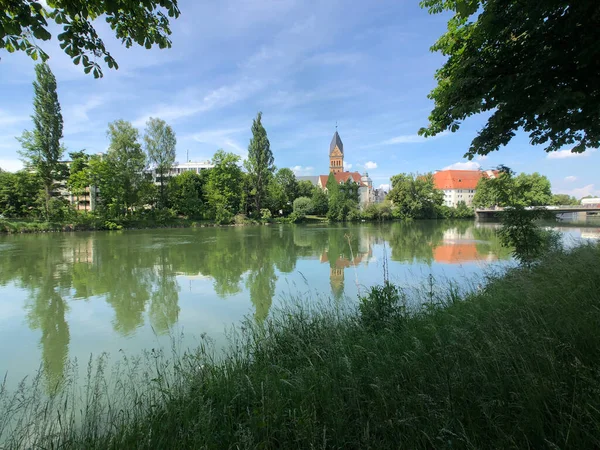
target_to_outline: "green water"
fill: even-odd
[[[184,335],[185,345],[193,345],[204,332],[218,344],[224,342],[224,330],[249,315],[259,322],[267,317],[270,310],[289,297],[300,297],[304,302],[329,297],[341,302],[355,301],[360,289],[382,281],[385,259],[391,280],[404,284],[414,283],[429,277],[472,280],[490,263],[503,264],[509,260],[509,252],[501,247],[496,236],[496,225],[467,222],[427,222],[342,226],[266,226],[33,235],[0,236],[0,376],[8,372],[10,385],[42,368],[50,384],[62,379],[67,359],[83,361],[105,352],[134,354],[144,349],[168,345],[172,336]],[[564,232],[578,238],[599,232],[585,228],[565,228]]]

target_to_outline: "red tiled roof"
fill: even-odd
[[[362,175],[358,172],[339,172],[334,174],[337,183],[346,182],[349,178],[360,185],[364,185],[361,180]],[[320,175],[319,180],[323,188],[326,187],[329,175]]]
[[[473,261],[480,259],[476,246],[473,242],[468,244],[454,244],[442,245],[435,248],[433,254],[434,260],[439,263],[459,263]]]
[[[496,171],[462,170],[445,170],[434,173],[433,178],[435,187],[442,190],[447,189],[475,189],[479,180],[483,177],[489,178],[490,177],[496,177],[499,173]]]

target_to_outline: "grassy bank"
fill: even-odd
[[[93,218],[76,222],[55,222],[33,221],[18,219],[0,219],[0,234],[13,234],[58,232],[119,230],[134,229],[188,228],[203,227],[258,225],[272,223],[325,223],[329,221],[324,217],[314,216],[307,216],[300,221],[294,221],[287,217],[275,218],[268,221],[261,221],[246,219],[236,221],[230,224],[220,224],[207,220],[197,220],[182,218],[170,218],[166,220],[144,219],[120,220],[115,221]]]
[[[513,269],[501,277],[492,277],[484,288],[464,296],[449,288],[444,295],[423,292],[425,306],[416,310],[407,307],[405,294],[390,285],[372,288],[357,310],[296,306],[277,312],[261,326],[246,325],[233,337],[231,349],[216,363],[204,347],[170,362],[153,352],[146,355],[153,368],[127,360],[126,378],[111,388],[113,403],[102,401],[109,391],[101,368],[81,390],[67,389],[50,403],[36,402],[23,395],[16,401],[5,396],[0,408],[30,418],[17,429],[3,429],[6,448],[116,449],[329,448],[374,448],[440,449],[525,448],[579,449],[600,448],[600,245],[588,246],[552,254],[530,269]],[[83,398],[83,406],[69,410],[73,394]],[[52,417],[43,428],[43,418]]]

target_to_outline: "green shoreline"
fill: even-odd
[[[600,444],[600,347],[597,336],[600,319],[600,245],[596,243],[550,254],[530,268],[517,267],[500,274],[490,274],[485,285],[461,293],[451,283],[443,293],[425,288],[418,295],[424,306],[416,308],[402,291],[389,284],[371,288],[356,310],[337,303],[313,307],[299,300],[274,313],[261,324],[245,323],[233,334],[230,348],[219,360],[204,346],[168,361],[153,351],[145,356],[151,367],[134,366],[112,394],[106,390],[108,374],[100,370],[88,380],[83,392],[70,385],[49,403],[27,401],[27,388],[10,412],[27,414],[30,421],[0,436],[5,448],[18,448],[26,443],[29,448],[95,449],[348,448],[472,449],[487,448],[598,448]],[[83,394],[84,406],[74,411],[64,405],[73,403],[69,392]],[[61,415],[60,422],[39,412],[51,409]],[[111,406],[110,398],[121,400]]]

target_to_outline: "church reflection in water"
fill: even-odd
[[[68,316],[76,301],[90,301],[90,309],[100,302],[112,309],[111,328],[120,336],[131,337],[144,325],[150,325],[156,334],[166,334],[180,318],[180,296],[183,288],[191,291],[191,285],[201,279],[205,295],[223,299],[239,294],[247,296],[254,310],[254,318],[260,322],[268,316],[280,280],[297,271],[299,261],[308,261],[307,270],[315,272],[314,279],[328,271],[331,296],[340,301],[349,290],[345,283],[359,271],[385,253],[390,262],[405,264],[457,264],[510,258],[510,251],[501,246],[494,226],[466,222],[428,222],[327,226],[279,226],[212,228],[114,233],[39,235],[12,239],[0,261],[0,290],[11,283],[23,292],[28,326],[37,332],[49,389],[63,377],[71,337]],[[361,283],[376,282],[362,277]],[[207,279],[213,285],[207,293]]]

